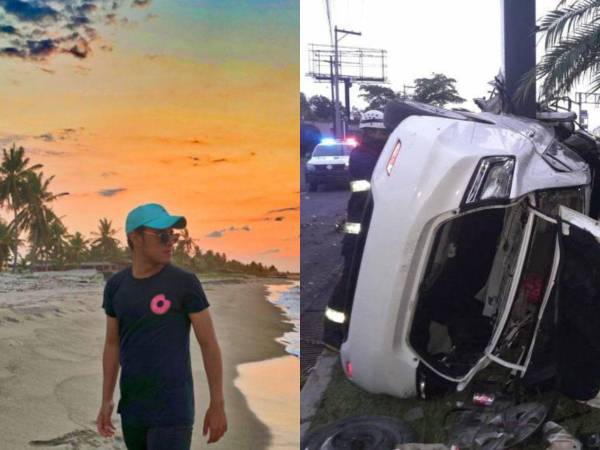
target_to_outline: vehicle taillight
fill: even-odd
[[[345,370],[347,378],[352,378],[352,364],[349,360],[347,363],[346,361],[346,370]]]
[[[391,175],[391,172],[396,161],[398,155],[401,148],[401,142],[402,141],[398,140],[391,154],[387,164],[386,169],[388,176]]]

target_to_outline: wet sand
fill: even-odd
[[[100,278],[80,275],[63,277],[50,274],[7,280],[7,275],[0,275],[0,440],[6,449],[125,449],[119,434],[113,439],[103,439],[97,435],[94,423],[101,399],[101,356],[104,337],[105,315],[100,307],[104,283]],[[266,290],[264,284],[272,281],[239,279],[225,282],[212,281],[204,283],[224,357],[225,392],[229,431],[219,443],[207,446],[201,434],[202,423],[208,400],[208,392],[199,349],[192,334],[192,352],[196,399],[196,427],[192,448],[235,449],[268,449],[277,437],[269,429],[268,418],[257,405],[252,405],[233,382],[239,377],[238,364],[243,375],[239,380],[248,392],[261,393],[258,382],[268,380],[269,371],[261,371],[261,380],[246,378],[246,364],[284,356],[283,347],[274,340],[290,329],[281,312],[265,300]],[[282,366],[272,374],[273,386],[284,371],[298,381],[298,373],[293,361],[285,358],[278,360]],[[295,412],[300,407],[297,403],[287,405]],[[119,417],[114,413],[114,422],[119,429]],[[117,389],[115,400],[120,396]],[[263,362],[250,367],[259,367]]]
[[[299,406],[300,400],[300,386],[299,379],[300,363],[299,358],[290,355],[261,362],[245,364],[239,367],[240,377],[235,381],[235,385],[245,394],[251,409],[263,423],[268,423],[273,437],[267,449],[288,450],[297,450],[299,446],[299,434],[300,412]]]

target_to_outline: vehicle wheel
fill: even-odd
[[[309,192],[316,192],[318,189],[318,183],[314,182],[310,182],[309,185]]]
[[[393,450],[400,444],[415,442],[415,436],[408,426],[398,419],[384,416],[354,416],[326,425],[307,436],[301,445],[301,450],[326,450],[347,449],[376,450]]]

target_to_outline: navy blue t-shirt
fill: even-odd
[[[142,426],[194,425],[194,398],[189,345],[190,341],[190,324],[189,313],[201,311],[209,306],[200,282],[195,274],[186,271],[168,263],[157,273],[147,278],[139,279],[133,277],[131,266],[116,273],[107,281],[104,292],[103,307],[108,315],[117,318],[119,326],[121,375],[120,380],[121,396],[117,410],[125,424]]]

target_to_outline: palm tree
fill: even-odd
[[[190,256],[191,253],[194,246],[193,240],[189,234],[189,232],[186,227],[182,231],[175,247],[175,251],[186,255]]]
[[[9,258],[11,251],[14,247],[14,246],[19,244],[18,239],[17,239],[13,228],[5,222],[0,220],[0,270],[2,270],[7,262]]]
[[[68,246],[66,252],[66,256],[67,262],[73,262],[79,264],[86,258],[89,253],[89,247],[88,249],[89,240],[84,237],[80,232],[76,232],[76,233],[72,235],[68,235]]]
[[[176,245],[175,246],[173,254],[175,262],[185,267],[190,267],[192,260],[192,251],[194,248],[194,242],[190,235],[186,227],[182,231]]]
[[[30,253],[32,265],[37,261],[38,254],[43,254],[47,257],[51,247],[58,245],[57,238],[62,242],[66,233],[66,229],[59,218],[50,207],[49,204],[58,198],[69,194],[65,192],[54,194],[49,191],[49,185],[54,176],[44,179],[43,172],[37,173],[32,172],[25,176],[26,182],[22,190],[22,198],[23,204],[14,221],[18,230],[28,230],[28,240],[31,246]],[[63,247],[64,242],[59,246]]]
[[[119,242],[115,237],[117,230],[112,228],[112,222],[107,218],[101,218],[98,227],[98,232],[92,232],[92,235],[97,236],[91,243],[93,251],[98,252],[101,257],[111,259],[116,256],[119,248]]]
[[[41,163],[29,167],[29,158],[24,157],[24,147],[18,147],[14,144],[9,150],[3,149],[3,159],[0,165],[0,206],[4,206],[7,202],[9,209],[12,210],[14,218],[10,225],[14,230],[16,238],[22,230],[18,225],[17,218],[19,212],[24,205],[26,201],[25,197],[26,187],[30,177],[37,170],[42,168]],[[15,238],[12,242],[13,259],[13,271],[16,270],[18,255],[19,240]]]
[[[50,229],[49,238],[44,249],[44,256],[53,263],[62,267],[66,261],[68,246],[68,235],[67,230],[63,223],[57,218],[51,222],[49,227]]]
[[[544,16],[539,23],[538,30],[545,34],[545,53],[534,70],[527,75],[525,82],[520,89],[521,93],[532,87],[536,79],[543,79],[540,96],[547,101],[559,96],[565,95],[588,74],[594,91],[600,88],[600,0],[577,0],[568,4],[566,0],[562,0],[555,9]]]

